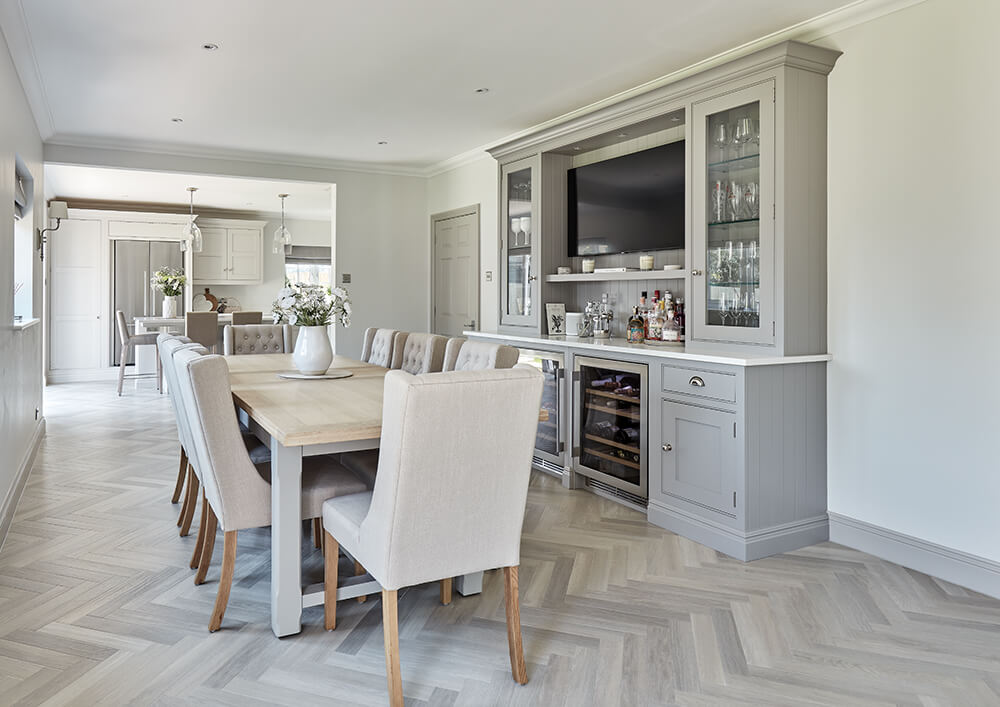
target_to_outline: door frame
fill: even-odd
[[[478,203],[473,205],[430,215],[430,250],[429,281],[428,332],[434,333],[436,282],[436,240],[435,236],[437,223],[443,221],[464,216],[474,215],[476,223],[475,232],[475,260],[476,266],[475,289],[475,306],[477,330],[481,330],[482,320],[481,306],[482,302],[480,277],[481,265],[481,205]]]

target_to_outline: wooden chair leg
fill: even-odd
[[[322,548],[322,537],[323,531],[321,518],[313,518],[313,533],[314,547],[318,549]]]
[[[129,350],[129,345],[123,345],[120,360],[118,380],[117,395],[121,397],[125,373],[125,368]]]
[[[196,585],[202,584],[205,580],[210,564],[213,552],[217,530],[217,517],[214,512],[205,499],[203,499],[204,506],[208,507],[207,513],[203,512],[203,514],[206,518],[206,525],[201,534],[203,535],[201,555],[198,564],[198,569],[194,581]]]
[[[198,569],[204,545],[207,537],[206,527],[207,525],[207,519],[208,505],[204,490],[202,490],[202,501],[200,521],[195,545],[189,565],[190,569]]]
[[[215,604],[209,625],[210,633],[219,629],[227,606],[233,579],[237,540],[237,530],[224,532],[224,554],[218,592]]]
[[[504,589],[508,640],[512,674],[515,681],[522,685],[527,683],[527,677],[523,651],[520,622],[518,588],[518,566],[504,567]]]
[[[186,489],[181,507],[176,524],[179,528],[183,523],[183,521],[187,514],[187,510],[189,502],[190,490],[192,482],[192,477],[194,476],[193,469],[189,461],[187,465],[186,476]]]
[[[324,624],[326,630],[334,630],[336,626],[336,600],[338,580],[339,544],[328,532],[324,532]]]
[[[366,571],[363,567],[356,559],[354,563],[355,567],[355,576],[360,576],[366,574]],[[357,597],[357,603],[364,603],[368,597],[366,595],[362,595]]]
[[[440,600],[442,605],[449,605],[452,600],[452,577],[440,580]]]
[[[171,500],[172,503],[176,503],[179,501],[184,484],[188,462],[186,451],[182,445],[180,451],[180,465],[175,487]]]
[[[197,477],[192,470],[188,478],[188,490],[186,504],[180,530],[180,536],[184,537],[189,534],[190,529],[197,503],[199,488],[199,482]]]
[[[383,629],[387,679],[389,696],[389,703],[391,707],[403,707],[404,703],[401,681],[401,675],[399,654],[398,631],[397,590],[382,590]]]

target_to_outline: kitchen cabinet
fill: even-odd
[[[262,259],[263,223],[245,222],[245,225],[221,224],[217,225],[207,219],[201,227],[203,243],[202,251],[193,254],[193,284],[258,284],[262,282]]]

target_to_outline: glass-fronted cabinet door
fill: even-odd
[[[688,316],[693,318],[693,339],[759,344],[774,342],[774,198],[774,81],[766,82],[693,104],[693,204],[692,305]]]
[[[537,156],[502,166],[501,203],[501,271],[502,292],[500,325],[537,327],[539,320],[538,256],[539,230],[537,182],[540,171],[540,160]]]

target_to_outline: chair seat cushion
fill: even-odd
[[[377,449],[375,450],[366,450],[358,452],[344,453],[340,455],[340,463],[347,468],[354,472],[368,484],[369,488],[374,487],[378,466],[379,454]]]
[[[348,554],[363,562],[358,556],[360,531],[360,525],[367,515],[372,501],[372,491],[367,491],[328,499],[322,505],[322,514],[324,530],[332,536]]]
[[[314,518],[322,516],[323,501],[337,497],[365,492],[368,488],[362,479],[341,465],[331,456],[303,457],[301,518]],[[270,464],[254,464],[260,476],[270,483],[271,479],[271,471]]]

